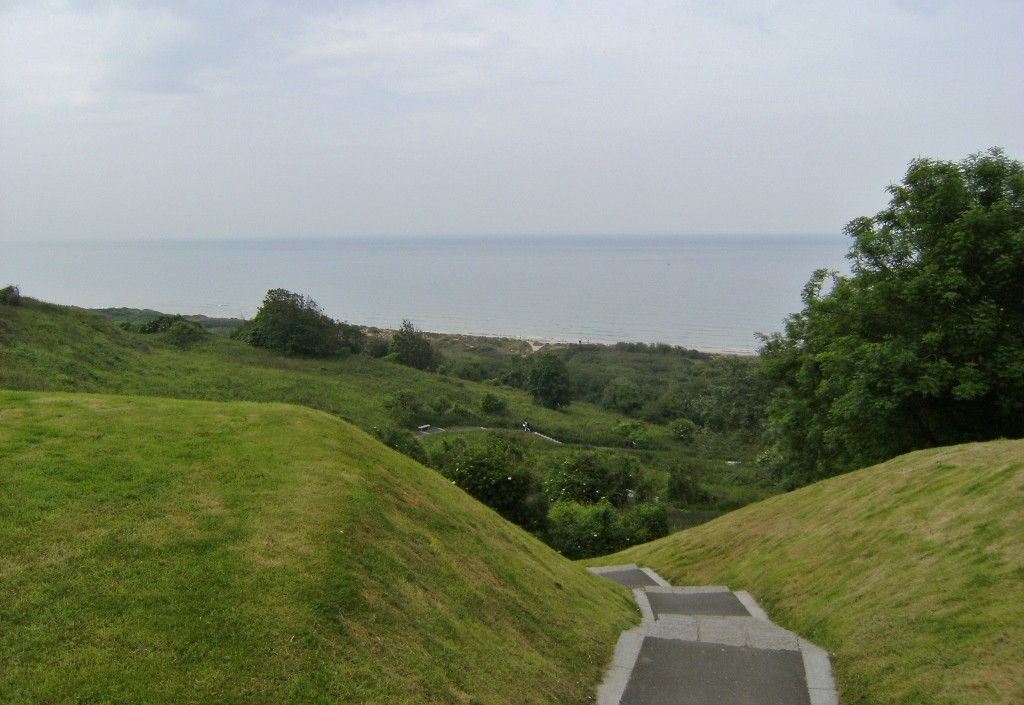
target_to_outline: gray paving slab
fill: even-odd
[[[598,705],[830,705],[840,705],[827,652],[771,622],[752,596],[745,592],[732,593],[726,586],[671,587],[652,570],[629,565],[598,568],[591,571],[615,581],[634,579],[645,584],[632,587],[644,619],[641,627],[622,633],[611,668],[598,694]],[[644,576],[657,584],[650,586]]]
[[[652,590],[647,593],[648,600],[656,618],[666,614],[697,615],[742,616],[748,617],[752,616],[736,595],[729,591],[721,592],[665,592]]]
[[[657,584],[653,579],[640,569],[631,569],[604,573],[602,576],[628,588],[636,588],[650,586],[656,586]]]
[[[634,563],[629,565],[606,567],[597,567],[589,568],[590,572],[597,574],[630,589],[668,586],[668,583],[650,569],[637,567]]]
[[[812,705],[805,679],[801,654],[791,651],[779,651],[647,637],[643,641],[631,676],[619,702],[626,705]]]

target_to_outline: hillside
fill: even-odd
[[[534,404],[526,392],[438,375],[358,355],[342,359],[309,359],[285,357],[217,336],[183,350],[168,343],[161,335],[139,335],[125,332],[97,313],[22,298],[22,306],[0,308],[0,388],[22,390],[79,391],[224,401],[284,401],[323,410],[350,421],[365,430],[397,423],[395,411],[386,405],[399,394],[410,394],[417,406],[400,425],[481,425],[516,428],[528,417],[534,427],[562,440],[597,445],[621,445],[613,428],[623,417],[588,404],[574,404],[567,410],[553,411]],[[507,412],[498,416],[481,413],[481,402],[487,393],[498,394],[506,402]],[[663,427],[651,426],[651,445],[671,445],[670,432]]]
[[[533,703],[584,702],[594,693],[619,632],[637,619],[627,594],[563,558],[467,496],[440,477],[327,414],[282,404],[210,403],[79,394],[0,392],[0,688],[1,702]]]
[[[916,452],[868,469],[835,478],[752,505],[704,525],[593,562],[598,565],[631,562],[649,566],[674,584],[722,584],[752,593],[777,622],[831,651],[843,704],[876,705],[1009,705],[1024,702],[1024,609],[1024,441],[1003,441]]]

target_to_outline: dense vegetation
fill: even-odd
[[[0,388],[106,392],[211,400],[284,401],[323,410],[353,422],[390,446],[448,475],[462,488],[573,557],[617,549],[769,495],[773,490],[759,467],[751,463],[730,466],[725,462],[752,458],[757,447],[708,426],[697,426],[681,415],[666,423],[653,423],[579,400],[555,410],[534,401],[527,390],[490,379],[484,384],[454,377],[452,363],[465,363],[471,358],[451,352],[453,343],[415,330],[410,323],[389,336],[388,350],[404,331],[442,365],[435,374],[401,364],[395,351],[375,360],[369,343],[388,334],[369,330],[363,355],[347,350],[325,357],[300,354],[286,344],[280,352],[252,345],[251,331],[275,329],[248,325],[233,337],[207,335],[199,325],[180,316],[157,315],[137,317],[117,310],[118,327],[90,313],[21,298],[22,305],[0,318]],[[589,371],[601,369],[612,380],[646,368],[645,359],[654,356],[667,362],[661,373],[687,375],[693,392],[713,391],[720,371],[751,364],[722,358],[695,359],[682,353],[618,348],[601,348],[552,347],[538,356],[514,346],[497,354],[500,369],[514,370],[537,359],[558,360],[572,381],[579,362],[586,359]],[[593,497],[564,497],[549,490],[584,450],[602,448],[584,465],[601,491]],[[289,315],[317,314],[307,298],[272,290],[266,300]],[[490,452],[486,448],[502,444],[500,433],[520,428],[526,418],[533,429],[568,445],[559,445],[519,433],[507,452]],[[442,428],[485,427],[492,431],[458,431],[417,439],[412,431],[424,424]],[[313,329],[337,332],[335,322],[321,320]],[[620,501],[622,486],[631,491],[629,502]],[[309,329],[296,326],[300,338]],[[679,423],[691,424],[681,435]]]
[[[699,527],[592,562],[604,565],[632,562],[651,567],[674,584],[721,584],[751,592],[777,622],[829,650],[844,705],[1015,705],[1024,699],[1024,603],[1020,599],[1024,568],[1024,441],[1016,440],[924,450],[766,500]]]
[[[314,357],[329,357],[362,352],[366,342],[366,336],[359,327],[335,321],[324,314],[317,303],[309,297],[281,289],[268,291],[254,319],[235,331],[236,337],[253,345],[285,355],[296,355]]]
[[[1024,437],[1024,165],[993,149],[956,163],[915,159],[901,184],[890,187],[890,206],[872,218],[859,218],[849,223],[851,277],[819,270],[803,290],[803,310],[787,318],[784,333],[767,338],[761,354],[763,374],[776,387],[769,411],[768,437],[777,471],[800,483],[865,466],[911,450],[978,440]]]

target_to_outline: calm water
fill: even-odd
[[[784,317],[800,308],[799,293],[814,270],[823,267],[846,271],[847,238],[836,235],[816,237],[681,237],[322,240],[0,245],[0,285],[17,284],[24,295],[55,303],[94,308],[119,306],[156,309],[162,312],[252,318],[268,289],[279,287],[310,296],[333,318],[363,325],[396,327],[407,318],[422,330],[558,340],[660,342],[707,350],[750,351],[757,349],[756,332],[780,331]]]

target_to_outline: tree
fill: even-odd
[[[488,439],[486,446],[469,447],[463,442],[456,445],[445,444],[443,453],[435,461],[442,474],[474,498],[492,508],[506,519],[528,530],[536,531],[542,528],[546,519],[548,506],[539,481],[524,464],[525,453],[521,443],[502,435],[495,435]]]
[[[531,394],[535,402],[552,409],[556,409],[570,405],[571,400],[569,378],[568,372],[564,361],[557,355],[550,353],[542,353],[534,357],[527,377],[526,387]]]
[[[993,149],[957,162],[913,160],[902,183],[889,187],[890,205],[875,216],[854,219],[844,230],[853,241],[848,257],[852,263],[850,277],[818,270],[803,290],[803,310],[786,318],[784,332],[762,338],[761,372],[778,385],[769,406],[768,434],[781,473],[801,482],[872,464],[913,449],[1004,437],[1024,437],[1024,165]]]
[[[623,507],[633,500],[643,501],[653,494],[640,466],[631,458],[590,451],[572,451],[568,453],[554,455],[549,462],[546,475],[545,490],[551,502],[568,501],[584,504],[594,504],[606,501],[617,507]]]
[[[0,305],[11,306],[17,306],[21,305],[21,297],[19,288],[13,284],[0,289]]]
[[[404,319],[401,326],[392,337],[389,347],[389,353],[393,355],[398,363],[422,370],[432,370],[436,368],[438,363],[438,356],[430,342],[422,332],[418,331],[410,321]]]
[[[326,357],[347,352],[338,324],[324,314],[313,299],[281,289],[273,289],[268,291],[258,312],[244,334],[252,345],[265,348],[284,355],[303,355],[317,357]]]

